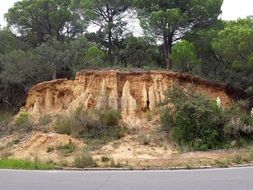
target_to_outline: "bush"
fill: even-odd
[[[57,149],[58,150],[63,154],[68,154],[73,153],[76,149],[76,145],[70,140],[69,139],[69,143],[64,145],[58,146]]]
[[[55,129],[57,133],[61,134],[65,134],[70,135],[71,133],[72,122],[70,117],[62,116],[57,116],[55,124]]]
[[[190,89],[184,90],[180,87],[174,86],[172,90],[168,91],[165,102],[166,104],[170,103],[174,105],[173,109],[166,108],[161,115],[161,119],[162,125],[166,130],[170,130],[172,138],[178,145],[183,146],[189,147],[195,150],[201,150],[214,149],[222,147],[227,143],[226,135],[224,131],[224,127],[226,122],[225,116],[221,108],[217,105],[216,101],[212,100],[208,97],[204,95],[194,92]]]
[[[235,104],[228,108],[222,108],[217,102],[202,94],[194,92],[193,90],[189,88],[185,90],[175,84],[172,89],[173,90],[168,91],[165,100],[161,105],[174,105],[168,108],[168,106],[164,109],[161,115],[161,124],[163,128],[171,134],[173,140],[180,146],[187,147],[196,150],[204,150],[228,147],[231,142],[235,141],[241,144],[243,142],[248,142],[248,139],[253,139],[253,118],[244,111],[240,104]]]
[[[56,132],[63,134],[73,135],[77,137],[80,137],[102,139],[116,138],[118,139],[124,136],[125,130],[125,129],[116,126],[119,124],[120,114],[114,110],[108,109],[105,111],[100,112],[96,110],[91,110],[87,111],[81,108],[78,108],[75,112],[68,116],[62,116],[57,118],[55,125]]]
[[[225,127],[225,131],[230,137],[239,141],[241,137],[242,138],[246,138],[249,139],[253,138],[253,118],[244,111],[246,110],[241,108],[245,105],[245,104],[241,102],[232,105],[229,110],[226,111],[226,115],[228,122],[227,122]]]
[[[121,115],[119,114],[120,113],[112,109],[110,109],[105,111],[102,114],[103,122],[105,126],[110,127],[114,127],[118,125],[119,120],[121,117]]]
[[[31,131],[32,129],[32,125],[33,125],[31,121],[30,115],[29,114],[25,112],[21,112],[17,117],[15,121],[15,126],[19,128],[16,129],[21,129],[25,131],[26,132]]]
[[[89,112],[85,110],[82,108],[78,108],[70,117],[72,121],[72,126],[71,131],[72,135],[79,137],[89,136],[94,137],[98,137],[99,135],[99,130],[100,132],[103,128],[100,117],[102,117],[95,112],[95,111],[90,110]]]
[[[110,161],[110,157],[106,156],[102,156],[101,161],[105,163],[105,162],[109,162]]]
[[[93,159],[91,155],[90,154],[86,152],[81,152],[83,153],[76,154],[74,159],[75,165],[77,168],[81,168],[94,167],[96,166],[96,164]]]
[[[45,126],[46,125],[52,122],[52,118],[48,115],[45,115],[39,118],[39,125]]]
[[[49,153],[55,150],[55,148],[50,146],[48,147],[47,148],[47,153]]]

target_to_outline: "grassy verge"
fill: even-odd
[[[39,162],[34,162],[22,160],[12,159],[2,159],[4,160],[0,160],[0,168],[3,169],[18,169],[35,170],[50,170],[55,168],[56,167],[52,164],[43,163]]]

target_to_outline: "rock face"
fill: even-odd
[[[75,80],[67,80],[63,79],[59,80],[41,83],[36,85],[30,90],[26,104],[21,110],[27,112],[35,117],[39,117],[43,115],[53,115],[73,112],[79,107],[83,106],[87,109],[93,109],[95,108],[101,110],[110,107],[121,112],[123,121],[133,125],[137,122],[145,117],[145,113],[150,110],[155,110],[158,103],[164,99],[166,90],[172,86],[175,82],[184,87],[190,85],[194,85],[195,90],[206,94],[215,99],[220,98],[224,107],[233,101],[229,94],[226,93],[227,89],[226,85],[208,82],[208,81],[201,78],[193,77],[190,75],[178,73],[162,71],[158,71],[146,72],[142,71],[136,72],[113,70],[104,70],[100,71],[92,70],[86,70],[78,73]]]

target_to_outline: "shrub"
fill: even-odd
[[[70,117],[64,116],[66,117],[61,116],[57,116],[55,124],[55,129],[57,133],[62,134],[66,134],[70,135],[71,133],[72,122]]]
[[[45,115],[39,118],[39,125],[45,126],[46,125],[50,123],[51,123],[52,119],[49,115]]]
[[[170,132],[173,140],[180,146],[187,147],[196,150],[205,150],[229,147],[229,143],[235,140],[241,144],[245,144],[248,140],[253,138],[253,120],[243,109],[240,104],[235,104],[228,108],[222,108],[217,102],[202,94],[194,92],[191,88],[185,89],[175,85],[167,94],[165,100],[161,105],[174,105],[169,108],[167,107],[162,111],[161,118],[161,125],[165,130]]]
[[[97,135],[99,132],[99,131],[103,129],[101,122],[100,117],[96,112],[90,110],[89,112],[85,110],[82,108],[78,108],[70,117],[72,121],[72,126],[71,131],[72,135],[78,136],[79,137],[83,137],[87,135],[93,137],[97,137]]]
[[[25,132],[32,130],[32,125],[33,125],[31,121],[30,115],[29,114],[25,112],[21,112],[17,117],[15,121],[15,126],[19,128],[17,129],[21,129],[27,131]]]
[[[62,116],[57,118],[55,125],[56,132],[63,134],[73,135],[77,137],[90,138],[95,139],[99,139],[105,141],[109,139],[114,138],[118,139],[124,136],[125,132],[125,128],[117,127],[120,118],[120,114],[114,110],[108,109],[105,111],[91,110],[87,111],[82,108],[78,108],[75,112],[68,116]]]
[[[167,107],[162,113],[161,118],[162,125],[167,131],[168,129],[171,131],[171,135],[173,139],[178,145],[192,148],[196,150],[202,150],[213,149],[218,148],[222,146],[226,143],[226,137],[223,129],[226,121],[221,109],[217,105],[216,101],[212,100],[206,96],[192,91],[191,89],[184,90],[180,87],[174,86],[172,90],[167,93],[166,104],[171,102],[174,106],[174,108],[169,110]]]
[[[119,114],[120,113],[112,109],[108,109],[110,110],[107,110],[103,112],[102,113],[103,124],[108,127],[114,127],[118,125],[119,120],[121,117],[121,115]]]
[[[101,161],[104,162],[109,162],[110,160],[111,159],[107,156],[102,156]]]
[[[173,127],[174,123],[173,118],[173,112],[167,108],[163,108],[161,113],[163,113],[160,116],[161,125],[164,130],[166,131],[170,131]]]
[[[55,148],[50,146],[51,147],[47,147],[47,153],[49,153],[53,151],[54,151]]]
[[[86,152],[81,152],[83,153],[76,154],[74,159],[75,165],[78,168],[95,167],[96,165],[96,164],[93,159],[91,155],[90,154]]]
[[[58,146],[57,149],[58,150],[63,154],[68,154],[73,153],[76,149],[76,145],[70,140],[69,139],[69,143],[64,145]]]
[[[240,103],[234,104],[227,110],[226,111],[227,122],[225,128],[225,132],[232,138],[238,140],[241,138],[249,138],[249,139],[253,137],[253,118],[244,111],[246,110],[242,109],[242,105],[243,106],[242,102],[238,102]]]

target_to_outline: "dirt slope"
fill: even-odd
[[[123,122],[129,127],[129,130],[136,130],[134,134],[129,133],[120,139],[98,147],[95,142],[92,146],[83,139],[76,139],[70,136],[57,134],[51,129],[47,134],[37,130],[20,138],[17,136],[10,136],[0,139],[0,153],[7,150],[11,153],[13,158],[32,159],[37,157],[41,160],[47,162],[54,162],[60,165],[64,165],[73,166],[75,155],[87,149],[93,149],[89,151],[99,166],[114,167],[115,162],[122,165],[137,167],[162,167],[192,164],[201,165],[213,162],[217,159],[229,158],[237,155],[237,150],[231,151],[222,151],[186,153],[182,153],[174,147],[164,133],[159,132],[159,116],[155,113],[149,120],[146,115],[150,112],[156,113],[156,105],[164,99],[166,90],[176,83],[183,87],[191,86],[195,90],[206,94],[215,99],[220,98],[223,106],[229,105],[233,100],[232,95],[228,93],[227,85],[222,84],[212,83],[204,79],[185,74],[162,71],[156,71],[148,72],[140,71],[136,72],[113,70],[90,70],[79,72],[74,80],[68,80],[64,79],[37,84],[30,90],[26,104],[21,110],[21,112],[28,112],[35,120],[46,115],[53,116],[71,113],[81,106],[87,109],[104,109],[108,106],[121,112]],[[56,147],[68,144],[71,140],[76,146],[75,152],[68,154],[62,154]],[[107,157],[113,160],[108,164],[101,161],[103,157]],[[53,128],[53,121],[48,128]]]
[[[199,91],[204,93],[215,99],[219,96],[224,106],[228,104],[232,101],[230,95],[226,93],[226,85],[208,82],[208,81],[201,78],[193,77],[190,75],[171,72],[161,71],[143,72],[145,71],[134,72],[114,70],[104,70],[100,71],[92,70],[78,72],[75,80],[59,80],[41,83],[35,86],[30,90],[26,104],[21,110],[27,112],[36,117],[47,114],[50,115],[54,115],[64,113],[71,113],[81,106],[85,107],[86,109],[93,108],[102,109],[108,106],[117,110],[120,110],[124,121],[130,125],[137,125],[144,117],[146,112],[150,110],[154,110],[159,102],[164,99],[164,94],[166,90],[172,86],[175,82],[184,87],[192,85],[196,91]]]

